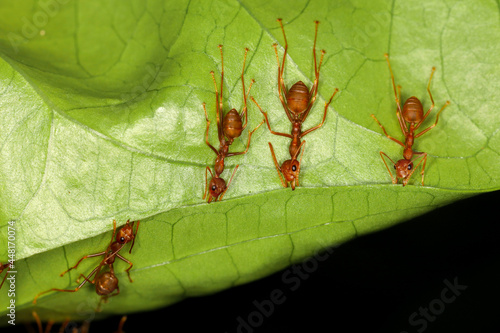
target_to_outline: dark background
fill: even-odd
[[[124,328],[125,332],[151,331],[152,326],[161,325],[163,331],[241,333],[260,332],[315,332],[319,331],[338,332],[476,332],[487,333],[500,332],[500,219],[499,215],[500,195],[499,191],[480,195],[457,202],[391,228],[359,238],[323,253],[321,257],[274,274],[264,279],[209,296],[189,299],[169,307],[151,312],[130,314]],[[120,316],[92,322],[89,333],[104,332],[110,333],[116,331]],[[448,288],[444,280],[466,287],[455,295]],[[277,298],[281,303],[270,307],[271,292],[279,289],[283,294]],[[434,306],[435,315],[428,309],[428,320],[419,311]],[[26,328],[19,324],[14,331],[26,333]],[[254,300],[263,305],[259,315]],[[414,324],[410,324],[409,317],[415,313]],[[443,296],[450,303],[442,303]]]

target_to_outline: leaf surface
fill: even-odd
[[[116,264],[122,293],[103,308],[104,313],[137,311],[170,304],[185,297],[202,295],[260,278],[325,248],[400,222],[450,202],[478,193],[500,189],[500,99],[498,95],[499,45],[490,42],[500,36],[497,4],[493,1],[473,5],[456,1],[340,2],[304,2],[290,8],[279,2],[232,1],[222,2],[65,2],[52,7],[0,4],[0,9],[9,18],[0,23],[0,118],[4,130],[0,132],[0,221],[2,236],[7,234],[7,221],[16,220],[16,242],[19,319],[31,317],[31,301],[38,292],[52,288],[74,288],[79,273],[90,272],[98,261],[89,259],[75,273],[59,279],[58,275],[84,255],[104,250],[109,242],[113,218],[123,225],[127,219],[143,221],[133,254],[123,254],[134,263],[132,285],[126,280],[125,265]],[[240,166],[222,202],[208,205],[202,200],[206,166],[213,166],[214,155],[204,142],[206,126],[202,103],[206,101],[211,123],[209,141],[216,146],[215,95],[210,73],[212,69],[220,86],[221,60],[217,45],[224,44],[224,109],[243,109],[241,74],[245,46],[250,49],[244,74],[246,87],[255,79],[251,94],[268,113],[271,126],[276,131],[289,132],[291,128],[278,98],[276,57],[271,45],[277,41],[281,58],[284,42],[276,17],[283,17],[289,45],[284,77],[287,87],[300,80],[312,86],[314,20],[320,20],[317,50],[325,49],[316,104],[303,127],[309,129],[321,121],[325,103],[337,86],[340,90],[330,106],[324,126],[307,136],[299,189],[282,189],[267,144],[272,141],[279,162],[288,159],[289,139],[271,135],[264,126],[255,132],[248,154],[227,159],[224,177],[227,181],[236,164]],[[437,68],[430,87],[437,106],[421,128],[434,124],[436,113],[448,99],[451,103],[441,115],[436,128],[415,141],[415,149],[429,154],[423,187],[417,172],[407,187],[393,185],[378,152],[383,151],[395,160],[401,158],[402,148],[385,136],[369,114],[375,114],[391,135],[403,141],[395,113],[394,94],[383,53],[389,52],[396,82],[402,86],[402,99],[416,95],[428,110],[431,102],[426,90],[432,66]],[[98,298],[91,286],[74,294],[54,293],[42,296],[36,309],[47,318],[77,317],[77,304],[94,309]],[[263,117],[249,100],[249,128],[254,128]],[[248,137],[246,132],[231,146],[232,151],[243,151]]]

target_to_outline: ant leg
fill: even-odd
[[[247,146],[245,150],[246,151],[240,152],[229,153],[225,156],[228,157],[238,155],[242,155],[247,153],[248,152],[251,139],[252,135],[264,122],[264,120],[262,120],[262,122],[255,128],[249,133],[248,139]]]
[[[253,97],[254,96],[250,96],[251,100],[255,103],[260,110],[263,115],[264,115],[265,119],[265,121],[269,130],[272,134],[282,136],[287,137],[291,139],[293,138],[293,136],[287,133],[276,132],[271,129],[268,119],[267,112],[264,112],[260,106],[255,100]]]
[[[313,56],[314,60],[315,76],[318,78],[321,65],[325,51],[323,50],[321,51],[322,53],[321,59],[317,68],[316,63],[316,46],[317,36],[318,26],[320,22],[316,20],[315,23],[315,34],[313,46]]]
[[[107,295],[103,295],[100,299],[100,300],[96,309],[96,312],[101,312],[101,304],[104,303],[108,303],[108,298],[111,297],[118,295],[120,293],[119,286],[117,286],[116,289],[116,293]]]
[[[107,295],[103,295],[100,300],[96,309],[96,312],[101,312],[101,304],[104,303],[108,303],[108,298],[111,297],[118,295],[120,293],[119,286],[117,286],[116,291],[116,293]]]
[[[66,328],[70,321],[70,320],[68,317],[61,325],[59,332],[60,333],[64,333]],[[85,331],[84,331],[82,327],[81,333],[87,333],[88,331],[89,330]],[[86,320],[84,323],[87,322]],[[45,332],[47,333],[51,332],[49,331],[50,332]]]
[[[285,45],[283,57],[283,62],[281,66],[280,65],[278,53],[277,48],[277,43],[273,44],[273,45],[278,63],[278,82],[279,96],[280,100],[290,122],[293,122],[293,118],[289,110],[285,101],[286,95],[287,97],[288,92],[284,83],[283,77],[288,45],[284,28],[282,23],[282,19],[278,18],[277,20],[280,24],[282,32],[284,37]]]
[[[129,264],[129,266],[126,270],[129,279],[132,284],[133,282],[133,281],[130,276],[130,272],[129,272],[132,267],[133,267],[133,263],[128,260],[122,256],[120,254],[116,253],[116,256],[123,261]]]
[[[248,110],[247,103],[247,98],[251,89],[252,86],[255,81],[256,80],[252,79],[249,86],[247,93],[244,98],[244,107],[242,112],[240,115],[241,119],[242,118],[244,114],[245,116],[244,126],[243,124],[242,129],[243,130],[247,127],[248,123],[248,119],[247,115],[248,113],[247,108]]]
[[[245,116],[245,123],[242,128],[243,131],[246,128],[248,120],[247,119],[247,96],[254,81],[253,79],[251,82],[247,94],[245,90],[244,75],[245,65],[247,54],[249,50],[248,48],[245,48],[245,52],[244,56],[242,72],[241,76],[242,84],[244,107],[240,116],[242,119],[244,114]]]
[[[400,100],[398,96],[396,87],[394,77],[390,63],[389,56],[386,52],[384,55],[385,57],[390,71],[391,79],[394,91],[396,103],[397,105],[397,114],[399,122],[404,134],[406,135],[407,131],[402,129],[404,129],[405,128],[404,123],[402,117],[402,112],[400,104]]]
[[[83,320],[82,326],[80,332],[81,333],[88,333],[90,325],[90,321],[89,320],[85,320],[84,322]],[[63,333],[64,331],[64,327],[62,327],[63,330],[58,333]],[[76,329],[75,327],[72,333],[76,333],[75,331]],[[69,320],[68,321],[69,323]]]
[[[447,101],[443,106],[438,113],[436,117],[436,119],[435,123],[426,129],[416,135],[415,134],[415,138],[417,138],[424,134],[436,126],[438,122],[440,113],[450,104],[450,101]]]
[[[427,158],[427,154],[425,153],[424,152],[425,156],[424,154],[422,169],[421,174],[422,178],[421,183],[423,187],[424,185],[424,174]]]
[[[117,226],[116,228],[116,221],[114,218],[113,223],[113,232],[111,238],[110,243],[107,248],[106,252],[110,250],[112,244],[115,238]],[[126,223],[128,224],[129,223],[129,219]],[[82,259],[80,261],[84,259],[82,257]],[[79,262],[78,264],[75,266],[78,266]]]
[[[286,57],[287,53],[288,45],[285,32],[281,18],[276,19],[279,23],[281,27],[281,29],[283,33],[285,45],[283,59],[282,66],[280,72],[280,81],[283,82],[283,75],[285,64]],[[276,47],[275,48],[276,50]],[[277,54],[277,51],[276,52]],[[286,91],[285,92],[286,94]]]
[[[4,267],[4,269],[7,268],[6,273],[3,279],[1,284],[0,285],[0,289],[1,289],[7,277],[8,273],[10,270],[10,263],[7,263]],[[0,271],[0,273],[4,272],[2,271],[4,270]]]
[[[221,55],[221,82],[220,93],[218,113],[219,117],[222,118],[222,116],[220,113],[223,109],[223,105],[222,101],[223,97],[223,82],[224,72],[223,53],[223,49],[222,51],[223,45],[219,45],[218,47],[219,47]]]
[[[421,124],[422,124],[429,114],[434,107],[435,105],[432,94],[430,90],[431,81],[433,77],[434,73],[436,69],[435,67],[432,67],[431,73],[427,87],[427,90],[429,94],[431,101],[431,106],[424,116],[422,118],[420,122],[416,124],[415,128],[414,128],[415,130],[419,128]]]
[[[214,87],[216,95],[216,119],[217,125],[219,142],[223,136],[223,131],[222,126],[220,122],[221,115],[220,115],[222,108],[222,94],[219,99],[219,94],[217,88],[216,79],[215,81],[214,71],[211,71],[210,73],[212,77],[214,85]],[[208,122],[208,118],[206,115],[207,122]],[[205,114],[207,114],[206,111],[205,109]],[[207,131],[208,133],[208,129],[207,127]],[[222,87],[222,82],[221,85]],[[208,123],[207,125],[208,128]]]
[[[203,105],[204,110],[207,123],[205,139],[206,144],[217,154],[218,154],[218,152],[216,148],[210,144],[209,140],[209,131],[210,121],[209,121],[206,109],[206,105],[205,103],[201,104]]]
[[[281,67],[280,68],[279,59],[277,48],[277,44],[273,44],[273,45],[278,63],[278,86],[279,98],[281,103],[290,122],[293,122],[293,119],[288,109],[287,104],[285,101],[285,98],[288,92],[284,83],[282,69],[285,67]]]
[[[135,233],[133,233],[133,239],[131,247],[129,251],[129,254],[131,254],[132,248],[133,248],[135,243],[135,239],[137,235],[138,230],[140,221],[139,220],[135,222],[137,222]],[[133,221],[132,224],[134,223]]]
[[[405,121],[398,109],[396,109],[396,113],[400,127],[404,136],[406,137],[408,133],[408,129]],[[399,96],[398,99],[401,100],[401,88],[403,88],[399,85],[397,86],[398,96]]]
[[[299,152],[301,152],[301,148],[304,148],[301,146],[305,145],[305,142],[307,141],[302,141],[298,148],[297,149],[295,153],[292,157],[292,160],[296,159]],[[303,154],[303,152],[302,150],[300,161],[299,159],[299,163],[301,163]]]
[[[386,136],[387,137],[397,143],[404,147],[406,146],[400,141],[388,135],[385,129],[380,123],[376,117],[372,114],[371,115],[371,116],[378,124],[382,129],[383,131]]]
[[[96,309],[96,312],[101,312],[101,304],[104,303],[102,302],[107,303],[107,294],[106,296],[102,296],[99,301],[98,305]]]
[[[207,194],[208,188],[208,184],[207,171],[209,171],[213,179],[213,174],[210,168],[210,167],[207,166],[205,172],[205,184],[206,182],[204,194],[202,199],[205,200]],[[209,199],[211,197],[210,193],[209,195]]]
[[[319,80],[319,67],[317,74],[310,92],[308,96],[309,102],[308,101],[308,106],[306,110],[302,116],[302,121],[305,121],[311,109],[314,104],[317,97],[318,88]],[[320,62],[320,67],[325,53],[325,51],[324,50],[320,51],[322,52]]]
[[[76,281],[78,283],[80,283],[80,280],[83,276],[84,282],[88,282],[92,284],[94,284],[94,281],[89,279],[90,278],[84,275],[85,274],[80,274]]]
[[[306,141],[302,141],[301,144],[300,144],[296,154],[300,151],[301,151],[301,154],[299,162],[298,170],[297,175],[298,175],[296,179],[296,186],[299,186],[299,182],[300,168],[304,152],[305,148],[304,146],[305,146]],[[296,158],[296,155],[295,156],[292,158]]]
[[[235,169],[234,169],[230,179],[225,189],[218,198],[219,201],[221,201],[224,195],[228,189],[236,172],[237,168],[238,170],[239,165],[236,165]],[[217,198],[214,200],[217,201]]]
[[[413,173],[418,167],[422,162],[423,162],[421,174],[422,177],[421,182],[422,186],[424,186],[424,173],[428,154],[424,152],[414,152],[414,154],[419,155],[424,155],[424,156],[416,166],[411,173],[408,178],[409,179]]]
[[[44,332],[43,330],[42,323],[36,311],[32,311],[32,316],[34,317],[37,324],[38,329],[39,333],[40,333]],[[50,333],[52,327],[54,323],[54,321],[50,320],[48,322],[45,330],[45,333]]]
[[[75,266],[71,267],[67,270],[61,273],[60,275],[61,277],[65,275],[68,272],[73,269],[77,268],[80,263],[85,259],[95,257],[101,256],[106,254],[106,252],[104,250],[103,252],[95,253],[96,254],[87,255],[83,257],[79,260]]]
[[[97,267],[86,277],[83,274],[79,275],[84,277],[84,281],[74,289],[62,289],[54,288],[38,293],[35,297],[32,304],[36,304],[39,297],[44,294],[52,291],[69,292],[77,292],[84,284],[88,282],[92,283],[94,282],[90,280],[90,276],[91,276],[97,272],[97,270],[102,266],[100,265]]]
[[[380,155],[391,177],[392,181],[393,184],[397,184],[397,178],[393,177],[392,173],[389,168],[386,161],[383,156],[385,155],[394,165],[395,166],[396,164],[388,155],[381,151],[380,150]]]
[[[123,328],[124,324],[127,319],[127,316],[123,315],[119,323],[118,328],[114,333],[123,333]]]
[[[37,313],[35,312],[37,311],[32,311],[32,316],[34,317],[37,324],[39,333],[43,332],[43,329],[41,321]]]
[[[269,141],[268,143],[270,147],[271,152],[275,166],[279,176],[282,186],[286,188],[287,186],[288,188],[288,183],[284,181],[281,174],[281,170],[276,158],[272,144]]]
[[[309,93],[308,98],[309,102],[308,107],[302,117],[302,121],[305,121],[315,101],[317,96],[319,80],[319,76],[321,65],[323,61],[324,56],[326,52],[325,50],[321,50],[321,55],[318,67],[317,65],[316,44],[319,21],[315,21],[315,34],[313,48],[313,57],[314,63],[315,79],[313,85]]]
[[[434,102],[433,97],[430,90],[431,81],[433,77],[434,73],[436,69],[435,67],[432,67],[431,73],[427,87],[427,90],[430,96],[431,102],[433,107],[435,103]]]
[[[8,269],[3,279],[1,284],[0,285],[0,290],[3,285],[6,279],[8,274]]]
[[[338,91],[339,91],[337,87],[327,103],[326,101],[325,104],[325,109],[323,118],[320,124],[308,130],[307,130],[300,135],[300,137],[302,137],[321,127],[324,123],[325,122],[328,108],[333,98]]]

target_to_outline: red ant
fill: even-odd
[[[241,114],[235,109],[231,109],[223,118],[222,125],[220,119],[223,115],[223,105],[222,101],[223,93],[223,79],[224,73],[222,45],[219,45],[221,56],[221,78],[220,95],[217,89],[217,85],[213,71],[210,72],[215,86],[216,102],[216,117],[218,133],[218,137],[220,145],[218,151],[208,140],[210,122],[206,110],[206,104],[203,103],[204,110],[207,123],[205,139],[206,144],[214,151],[217,156],[215,160],[214,170],[215,176],[207,165],[205,172],[205,190],[203,200],[207,195],[208,188],[208,203],[222,199],[230,184],[239,165],[236,166],[227,185],[224,180],[220,176],[224,170],[224,159],[227,157],[246,154],[249,148],[251,137],[254,132],[262,125],[263,121],[253,130],[249,133],[247,146],[244,152],[229,152],[229,147],[233,142],[235,138],[239,137],[248,124],[247,115],[247,98],[254,80],[252,80],[247,92],[245,92],[244,75],[245,64],[248,48],[245,48],[245,52],[241,77],[243,90],[243,96],[244,106]],[[208,171],[212,177],[208,184]]]
[[[59,328],[59,333],[68,332],[71,328],[71,333],[89,333],[90,321],[86,320],[83,323],[80,329],[74,325],[69,325],[71,320],[67,319],[61,324],[60,330]],[[53,319],[48,321],[45,330],[43,330],[43,326],[39,316],[36,311],[33,311],[32,314],[35,319],[38,329],[39,333],[47,333],[51,332],[51,329],[54,323]],[[119,323],[118,328],[114,333],[123,333],[123,328],[124,324],[128,317],[123,315]],[[28,330],[33,333],[33,328],[27,325]]]
[[[310,91],[302,81],[298,81],[288,91],[284,83],[283,76],[288,46],[284,28],[282,23],[282,19],[276,19],[280,24],[284,37],[285,46],[282,64],[281,66],[278,54],[277,43],[273,44],[278,62],[278,81],[279,97],[288,118],[292,125],[292,129],[291,134],[276,132],[272,130],[269,123],[267,114],[251,96],[251,98],[263,114],[269,130],[272,134],[287,137],[291,139],[289,150],[291,156],[291,160],[286,160],[280,167],[277,161],[272,144],[269,142],[272,157],[283,187],[287,187],[290,182],[293,191],[299,184],[300,165],[304,149],[305,141],[300,141],[304,136],[321,127],[324,123],[326,118],[328,107],[338,90],[337,87],[327,103],[325,103],[324,115],[320,124],[303,132],[301,131],[302,124],[306,119],[317,97],[320,68],[326,51],[322,50],[319,64],[317,67],[316,52],[316,43],[319,21],[315,21],[315,33],[313,51],[315,78],[313,85]],[[302,148],[302,153],[298,162],[297,157]]]
[[[126,269],[130,282],[133,282],[129,272],[133,265],[130,261],[125,258],[118,253],[128,242],[133,241],[128,253],[131,253],[138,230],[140,221],[136,221],[138,222],[134,233],[133,228],[134,222],[127,221],[125,226],[116,232],[116,222],[114,219],[113,224],[113,234],[110,243],[105,251],[94,254],[84,256],[78,261],[76,265],[72,267],[60,274],[61,277],[71,270],[76,268],[84,259],[101,256],[105,256],[96,268],[86,277],[82,274],[79,276],[84,278],[84,281],[74,289],[63,289],[53,288],[37,294],[32,303],[36,304],[38,297],[51,291],[70,292],[76,292],[87,282],[95,285],[96,293],[102,297],[101,301],[106,301],[109,297],[119,295],[118,279],[115,275],[113,265],[116,257],[128,263],[129,267]],[[102,267],[107,265],[109,270],[101,272]],[[90,279],[94,274],[94,279]],[[99,302],[98,311],[101,303]],[[117,292],[112,294],[115,290]],[[114,240],[116,234],[116,240]]]
[[[33,311],[32,314],[35,319],[38,328],[38,332],[41,333],[50,333],[54,322],[53,320],[48,320],[46,328],[47,329],[43,330],[43,326],[39,316],[38,315],[36,311]],[[62,323],[59,333],[63,333],[65,330],[69,322],[69,318]],[[34,332],[33,328],[30,326],[26,324],[26,328],[31,332]],[[86,332],[82,330],[82,333]]]
[[[11,267],[11,263],[2,264],[0,261],[0,274],[3,273],[4,270],[6,270],[6,273],[3,279],[1,284],[0,285],[0,289],[1,289],[7,277],[9,270],[10,272]]]
[[[423,162],[421,174],[422,178],[421,183],[423,187],[424,184],[424,172],[427,159],[427,153],[414,151],[412,147],[415,139],[421,136],[436,126],[440,113],[451,103],[447,101],[437,114],[435,123],[429,127],[417,134],[414,133],[421,125],[435,106],[433,98],[430,89],[431,81],[436,68],[433,66],[427,88],[432,104],[424,116],[422,104],[418,98],[414,96],[408,98],[401,109],[400,103],[401,91],[401,85],[396,87],[394,77],[390,63],[388,53],[384,54],[387,61],[391,76],[392,83],[394,91],[397,108],[396,112],[400,127],[405,137],[405,143],[402,142],[388,135],[385,129],[373,114],[371,116],[378,124],[382,129],[385,135],[390,139],[399,144],[404,148],[403,155],[404,158],[399,160],[395,163],[388,155],[380,150],[380,155],[391,177],[393,184],[397,184],[399,178],[403,179],[403,186],[405,186],[414,172],[419,166]],[[384,158],[385,155],[393,164],[396,171],[396,177],[394,178]],[[414,159],[414,155],[421,155],[423,156],[419,163],[414,167],[413,163]]]
[[[41,333],[50,333],[53,325],[54,325],[54,321],[53,320],[49,320],[45,329],[46,330],[43,330],[43,326],[39,316],[38,315],[36,311],[33,311],[32,314],[35,319],[38,328],[38,332]],[[66,319],[61,325],[60,330],[59,328],[59,333],[63,333],[67,331],[69,332],[68,324],[70,323],[70,319]],[[80,331],[80,333],[88,333],[89,322],[85,321]],[[33,328],[29,325],[26,324],[26,327],[29,332],[34,332]],[[74,326],[70,333],[79,333],[78,329]]]

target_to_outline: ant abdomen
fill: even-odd
[[[110,272],[103,272],[97,279],[95,284],[96,292],[97,294],[102,296],[107,295],[108,295],[114,291],[118,286],[118,280],[116,276],[112,273]]]
[[[241,117],[239,113],[234,109],[232,109],[224,116],[223,123],[223,129],[224,133],[228,139],[232,141],[232,139],[239,137],[241,134],[243,129],[243,125]]]
[[[420,122],[423,117],[423,107],[420,101],[417,97],[413,96],[409,98],[408,98],[404,104],[403,107],[403,116],[406,121],[407,122],[411,123],[415,123]]]
[[[287,99],[287,105],[290,111],[297,115],[303,112],[307,109],[310,99],[309,95],[309,91],[306,85],[301,81],[299,81],[293,85],[288,92],[286,97]]]

